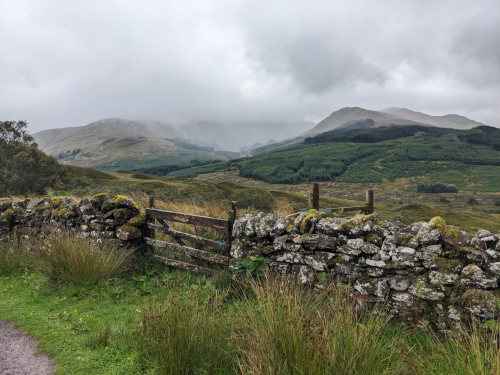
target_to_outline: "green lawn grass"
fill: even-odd
[[[168,286],[175,284],[179,292],[197,282],[203,282],[204,278],[177,272],[163,274],[163,278],[130,280],[114,279],[102,282],[90,288],[80,288],[70,285],[53,284],[43,274],[27,272],[11,276],[0,276],[0,318],[14,323],[17,327],[40,340],[39,350],[55,359],[58,374],[142,374],[155,373],[153,365],[149,367],[140,359],[140,349],[135,338],[138,332],[144,309],[148,306],[151,296],[160,296],[166,293]]]

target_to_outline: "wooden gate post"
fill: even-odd
[[[155,219],[153,218],[148,217],[147,213],[146,215],[146,229],[144,233],[144,236],[153,239],[155,238],[155,231],[149,228],[148,224],[154,224]],[[149,200],[148,204],[149,208],[154,208],[155,204],[155,198],[153,195],[149,196]],[[154,247],[150,245],[147,245],[144,251],[150,254],[154,254]]]
[[[367,209],[366,210],[366,214],[372,214],[374,211],[374,191],[370,189],[371,190],[366,190],[366,205]]]
[[[319,210],[319,184],[317,183],[313,183],[312,188],[312,192],[310,198],[310,206],[313,208],[311,209]]]
[[[149,205],[148,203],[149,208],[155,208],[155,198],[152,194],[150,197],[149,195]],[[155,231],[153,230],[148,230],[148,237],[154,239],[155,233]],[[146,220],[147,224],[154,224],[155,219],[153,218],[148,218],[147,216]]]
[[[226,250],[227,248],[227,252],[226,256],[230,254],[231,245],[233,238],[232,234],[234,222],[236,218],[236,203],[235,201],[231,201],[231,210],[229,211],[228,222],[228,234]]]

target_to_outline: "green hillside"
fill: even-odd
[[[432,128],[428,131],[418,128],[412,136],[405,136],[406,130],[400,129],[402,137],[383,141],[384,137],[393,138],[399,134],[385,128],[369,129],[360,129],[353,132],[341,132],[309,138],[307,141],[248,158],[175,171],[167,176],[192,177],[200,174],[233,169],[238,169],[241,176],[273,183],[293,184],[311,181],[366,182],[392,181],[397,178],[425,176],[433,181],[452,184],[461,190],[466,186],[472,190],[483,191],[498,191],[500,187],[500,151],[495,149],[495,139],[500,139],[500,129],[483,126],[472,130],[460,131]],[[382,140],[373,143],[368,131],[372,132],[373,136]],[[356,138],[358,142],[343,140]]]
[[[176,128],[167,124],[155,128],[138,121],[119,119],[105,119],[84,126],[45,130],[32,135],[41,150],[57,159],[61,163],[108,171],[153,167],[164,165],[178,165],[189,166],[200,161],[204,162],[228,159],[227,155],[220,153],[209,147],[203,147],[194,142],[190,143],[180,138],[176,138],[178,132]]]

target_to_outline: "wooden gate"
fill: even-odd
[[[175,254],[182,254],[189,257],[190,261],[185,262],[159,255],[153,252],[153,257],[166,265],[207,275],[212,275],[216,273],[218,269],[225,268],[229,266],[233,226],[236,216],[235,202],[231,202],[231,207],[228,220],[177,212],[155,209],[155,198],[150,196],[149,206],[146,210],[147,225],[149,232],[147,237],[145,237],[145,242],[155,248],[163,248]],[[168,221],[224,230],[224,237],[220,242],[210,239],[179,231],[174,229],[169,225]],[[160,232],[171,236],[177,243],[155,239],[155,232]],[[188,246],[185,241],[189,241],[196,244],[197,248]],[[205,251],[209,247],[213,251]]]

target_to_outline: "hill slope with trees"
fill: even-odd
[[[32,136],[26,131],[27,123],[23,121],[1,121],[0,126],[0,196],[16,195],[20,194],[24,195],[32,193],[43,194],[47,188],[54,189],[64,189],[74,186],[87,185],[95,182],[114,178],[112,176],[95,170],[59,164],[56,159],[40,151]]]
[[[500,153],[496,148],[496,140],[500,139],[500,129],[484,126],[465,131],[416,126],[402,127],[383,127],[371,129],[346,129],[323,133],[299,143],[248,158],[175,171],[167,175],[175,177],[190,177],[200,174],[237,168],[242,176],[274,183],[294,184],[310,181],[380,182],[385,179],[392,180],[401,177],[427,176],[431,178],[438,178],[441,182],[462,185],[466,183],[479,184],[487,191],[498,191],[500,184]]]

